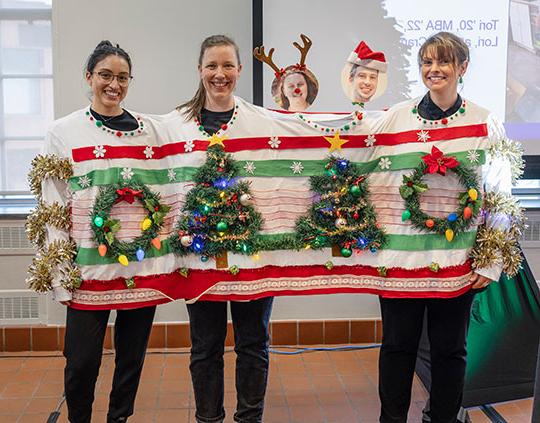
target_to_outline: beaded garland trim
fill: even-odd
[[[414,105],[413,109],[411,111],[416,117],[418,121],[424,124],[435,125],[441,124],[446,125],[451,121],[462,115],[466,113],[466,101],[462,99],[462,103],[460,107],[457,112],[452,115],[442,119],[438,120],[434,120],[426,119],[420,116],[418,112],[418,103]]]
[[[205,137],[209,138],[213,135],[215,135],[219,136],[225,132],[229,127],[233,125],[238,115],[238,105],[235,105],[233,114],[229,121],[226,123],[222,124],[219,130],[213,134],[212,135],[205,131],[204,126],[203,126],[201,121],[196,117],[195,118],[195,123],[198,129]]]
[[[123,131],[111,129],[105,126],[103,121],[94,118],[88,109],[85,113],[89,118],[89,121],[94,124],[99,129],[107,133],[112,134],[119,138],[124,137],[131,137],[139,135],[143,133],[144,127],[144,123],[140,116],[135,116],[138,124],[138,128],[130,131]]]
[[[306,117],[302,114],[298,114],[297,117],[310,126],[315,129],[319,129],[322,132],[330,134],[334,134],[338,131],[342,132],[346,132],[350,130],[356,126],[360,124],[360,122],[363,118],[363,113],[355,110],[353,120],[349,123],[344,124],[340,127],[330,127],[319,124],[321,123],[316,123]]]

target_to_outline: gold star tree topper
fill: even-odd
[[[341,148],[344,144],[348,142],[350,140],[342,139],[340,138],[340,134],[339,130],[337,130],[333,137],[323,137],[330,143],[329,150],[331,152],[341,150]]]
[[[223,141],[228,138],[225,136],[221,137],[216,134],[214,134],[208,139],[209,143],[209,146],[207,147],[210,147],[214,145],[219,145],[224,148],[224,146]]]

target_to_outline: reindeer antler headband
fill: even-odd
[[[306,70],[305,60],[308,52],[312,45],[310,38],[303,34],[300,34],[300,37],[303,43],[303,46],[296,42],[293,42],[293,46],[297,48],[300,52],[300,62],[285,69],[278,67],[273,60],[273,54],[275,50],[274,48],[270,48],[268,55],[265,54],[265,50],[264,46],[254,48],[253,53],[254,57],[260,61],[270,66],[274,71],[276,79],[280,79],[286,73],[286,69],[292,68],[295,70],[303,71]]]

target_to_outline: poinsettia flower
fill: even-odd
[[[424,173],[438,173],[444,176],[446,174],[446,170],[457,167],[459,163],[454,156],[446,157],[444,156],[442,151],[437,148],[438,147],[433,146],[432,149],[431,154],[428,154],[422,157],[422,160],[426,163],[427,167]]]

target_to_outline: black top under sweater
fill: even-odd
[[[102,115],[96,112],[90,108],[90,112],[95,119],[103,122],[103,125],[110,129],[122,131],[132,131],[138,129],[139,125],[137,119],[124,109],[122,114],[117,116],[108,116]]]
[[[438,120],[449,117],[458,111],[462,104],[462,100],[459,94],[457,95],[457,99],[453,106],[448,109],[444,111],[435,104],[432,100],[428,92],[422,99],[418,105],[418,112],[421,117],[425,119],[434,120]]]
[[[232,117],[235,108],[224,112],[216,112],[208,110],[203,108],[201,111],[201,123],[205,131],[209,134],[214,134],[220,129],[222,125],[228,123]]]

